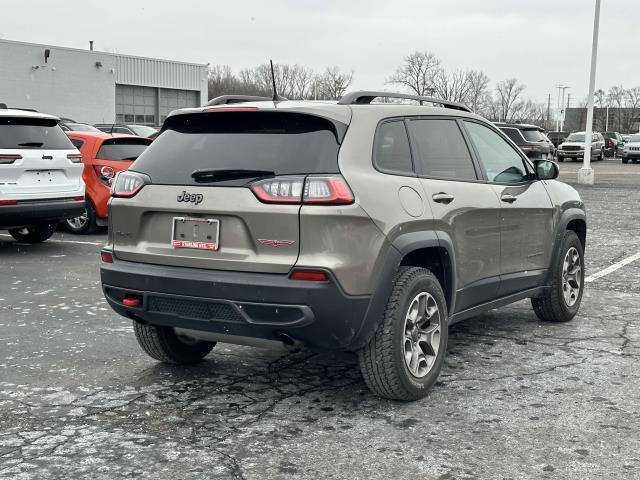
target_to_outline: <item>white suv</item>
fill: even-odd
[[[52,235],[59,220],[80,216],[85,209],[82,157],[57,123],[61,120],[54,116],[23,110],[0,108],[0,230],[7,230],[16,240],[32,243],[44,241]]]

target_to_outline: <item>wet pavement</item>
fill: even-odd
[[[33,246],[17,244],[0,231],[0,478],[23,479],[70,478],[236,479],[327,478],[513,479],[536,478],[575,479],[640,479],[640,259],[588,284],[578,318],[567,324],[541,324],[525,301],[452,326],[447,359],[439,380],[428,397],[413,404],[381,400],[367,391],[352,354],[290,353],[219,344],[204,362],[192,367],[162,366],[144,355],[135,342],[130,322],[114,314],[103,300],[99,284],[98,253],[105,234],[82,236],[57,233],[53,241]],[[586,267],[588,276],[640,251],[640,166],[610,160],[596,164],[596,187],[578,187],[587,205],[589,220]],[[578,164],[562,164],[562,178],[572,182],[577,178]]]

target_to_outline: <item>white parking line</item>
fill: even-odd
[[[637,253],[622,260],[608,267],[601,270],[590,276],[585,279],[585,283],[589,283],[594,281],[615,271],[623,267],[628,264],[640,259],[640,252]]]
[[[97,242],[83,241],[71,240],[49,239],[48,238],[47,242],[61,243],[65,243],[80,244],[87,245],[102,246],[106,243],[102,242]],[[0,237],[3,237],[14,238],[10,236],[12,235],[4,234],[0,234]]]

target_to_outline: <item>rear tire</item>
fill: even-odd
[[[568,230],[564,236],[558,261],[552,268],[552,285],[544,295],[531,299],[533,309],[540,320],[554,322],[567,322],[573,319],[579,309],[584,289],[584,256],[582,244],[575,232]]]
[[[558,162],[564,162],[564,157],[560,156],[557,157]]]
[[[393,289],[387,304],[384,315],[367,345],[358,352],[359,363],[365,383],[373,392],[382,397],[399,400],[414,400],[424,397],[435,382],[442,367],[446,352],[448,337],[448,317],[446,301],[441,287],[436,277],[427,269],[412,267],[402,267],[393,280]]]
[[[66,219],[62,222],[65,229],[71,233],[78,234],[89,234],[94,232],[97,228],[97,219],[95,210],[90,200],[87,199],[85,212],[82,216],[68,219]]]
[[[45,241],[51,237],[55,231],[57,226],[57,223],[48,223],[46,224],[42,224],[14,229],[9,230],[10,235],[17,241],[28,243],[39,243]]]
[[[134,321],[134,330],[138,343],[145,353],[151,357],[164,363],[171,364],[192,364],[200,361],[209,354],[216,344],[215,342],[200,341],[198,340],[188,341],[177,336],[173,328],[160,326],[146,325]]]

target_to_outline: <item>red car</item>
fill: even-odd
[[[100,132],[91,132],[69,131],[65,133],[82,154],[84,166],[83,177],[86,187],[86,212],[81,216],[63,221],[64,228],[73,233],[86,234],[95,231],[98,226],[106,226],[108,211],[107,203],[110,195],[110,181],[116,172],[127,169],[131,164],[146,148],[152,141],[152,139],[130,135],[111,134]]]

